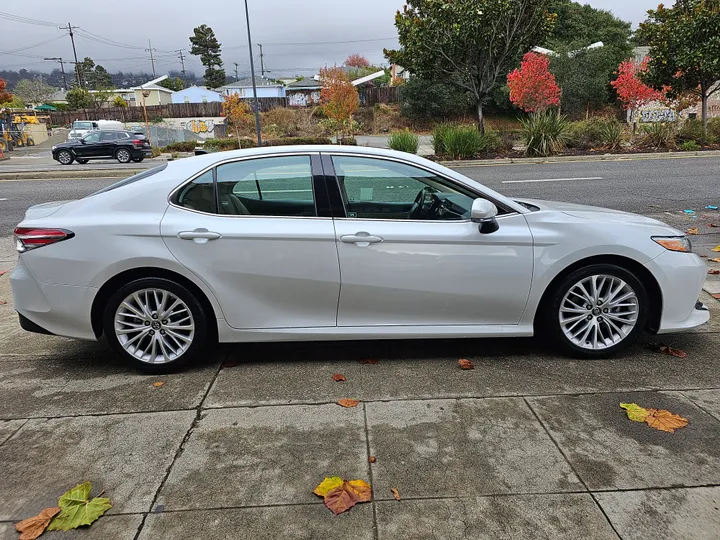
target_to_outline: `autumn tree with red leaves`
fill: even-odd
[[[0,78],[0,104],[7,102],[13,101],[13,95],[6,91],[6,82],[4,79]]]
[[[333,121],[335,131],[339,133],[341,137],[347,133],[351,135],[353,118],[359,107],[360,103],[358,91],[352,84],[344,69],[336,66],[322,69],[320,73],[320,81],[322,85],[320,98],[326,116]]]
[[[368,59],[358,53],[351,54],[345,61],[344,65],[348,67],[360,68],[369,67],[371,65]]]
[[[633,134],[635,131],[637,109],[654,101],[660,100],[664,97],[662,93],[648,86],[642,81],[640,77],[647,69],[649,59],[645,58],[642,62],[639,63],[633,60],[627,60],[621,63],[617,70],[618,78],[610,83],[615,89],[619,99],[623,105],[624,110],[631,111],[631,120],[633,127]]]
[[[510,100],[514,104],[527,112],[533,112],[542,111],[560,104],[561,91],[554,76],[549,70],[550,60],[545,56],[534,52],[530,52],[524,55],[520,68],[515,70],[508,75],[507,80],[510,91]]]
[[[235,130],[239,146],[241,144],[240,130],[249,127],[252,123],[252,116],[250,108],[246,102],[236,94],[232,94],[224,96],[222,106],[222,115],[226,117],[227,124]]]

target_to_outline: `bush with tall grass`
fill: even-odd
[[[649,124],[645,124],[641,126],[641,132],[640,143],[645,146],[650,147],[656,150],[663,149],[675,149],[677,146],[676,141],[676,137],[678,133],[677,125],[674,123],[653,123]]]
[[[447,154],[444,141],[446,134],[452,129],[453,129],[459,126],[454,123],[441,123],[443,124],[438,124],[433,128],[432,137],[433,146],[435,155],[440,156]]]
[[[414,154],[417,153],[419,145],[419,140],[418,136],[408,130],[401,131],[396,131],[391,134],[388,139],[389,148],[393,150]]]
[[[616,150],[621,147],[625,137],[625,125],[618,121],[613,119],[604,121],[600,124],[598,136],[602,146],[610,150]]]
[[[569,123],[566,117],[557,112],[551,111],[540,111],[532,114],[527,118],[522,120],[524,138],[526,145],[526,154],[530,156],[548,156],[556,154],[565,148],[568,133]]]

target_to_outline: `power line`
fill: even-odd
[[[361,43],[384,41],[397,40],[397,36],[394,37],[369,39],[353,40],[335,41],[313,42],[264,42],[263,45],[277,46],[282,45],[302,46],[303,45],[325,45],[338,44]],[[234,50],[243,48],[245,46],[235,46],[231,47],[227,47],[223,50]]]
[[[0,18],[16,22],[40,26],[57,27],[59,23],[52,22],[33,19],[21,16],[8,13],[0,12]]]
[[[64,38],[66,36],[64,35],[59,36],[31,45],[30,45],[9,51],[6,53],[10,54],[19,52],[35,48]]]

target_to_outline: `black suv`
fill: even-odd
[[[80,139],[70,141],[53,146],[52,151],[53,159],[64,165],[69,165],[76,161],[81,164],[85,164],[91,159],[105,159],[112,158],[117,159],[120,163],[141,162],[144,158],[152,155],[152,149],[145,136],[128,131],[106,130],[93,130]]]

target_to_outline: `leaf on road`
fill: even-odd
[[[712,269],[708,270],[708,275],[720,275],[720,270],[715,269]]]
[[[339,373],[335,373],[337,374],[332,375],[332,380],[336,382],[346,382],[346,380],[345,376]]]
[[[677,429],[683,428],[688,425],[688,419],[682,417],[667,410],[648,409],[648,415],[645,419],[645,422],[651,427],[658,430],[673,433]]]
[[[357,407],[357,406],[360,402],[360,400],[352,399],[344,398],[346,399],[340,399],[337,403],[343,407],[346,408],[350,408]]]
[[[620,403],[620,407],[625,410],[629,419],[636,422],[644,422],[649,413],[647,409],[641,407],[634,403],[626,404],[628,403]]]
[[[160,387],[164,385],[166,383],[162,381],[158,381],[152,384],[153,387]]]
[[[720,258],[709,258],[708,261],[718,263],[720,263]]]
[[[324,498],[325,506],[329,509],[336,515],[347,511],[358,503],[371,501],[372,497],[371,486],[362,480],[345,481],[341,478],[336,476],[334,477],[327,477],[315,488],[314,493]]]
[[[687,234],[694,235],[700,234],[699,233],[699,229],[696,227],[695,227],[687,230]]]
[[[39,537],[46,529],[53,517],[61,511],[61,508],[57,507],[50,507],[43,510],[37,515],[26,519],[16,524],[15,525],[16,530],[21,533],[20,540],[33,540]]]
[[[709,222],[708,227],[712,228],[716,228],[720,227],[720,225],[718,225],[714,223],[710,223]]]
[[[8,303],[7,302],[3,300],[0,300],[0,305],[4,305]]]
[[[86,482],[71,489],[65,493],[59,498],[58,505],[62,511],[52,519],[47,529],[49,531],[57,530],[66,531],[82,526],[90,525],[112,507],[111,502],[109,498],[96,497],[92,499],[89,498],[91,490],[91,482]]]
[[[716,299],[720,300],[720,293],[714,293],[716,294],[712,294],[712,297]]]
[[[720,245],[717,246],[710,251],[716,252],[720,252]]]
[[[371,463],[375,463],[376,461],[376,456],[369,456],[368,460],[370,464]]]
[[[361,359],[360,362],[362,364],[378,365],[378,360],[376,359]]]
[[[395,499],[395,500],[400,501],[401,499],[401,498],[397,489],[395,488],[391,488],[391,492],[392,492]]]
[[[7,270],[0,270],[0,276],[1,276],[7,273]]]
[[[680,349],[676,349],[669,346],[665,344],[661,343],[662,344],[649,344],[646,348],[668,355],[673,356],[679,358],[687,358],[687,353]]]
[[[470,361],[466,359],[460,359],[458,362],[459,366],[461,370],[470,370],[474,369],[474,364]]]

